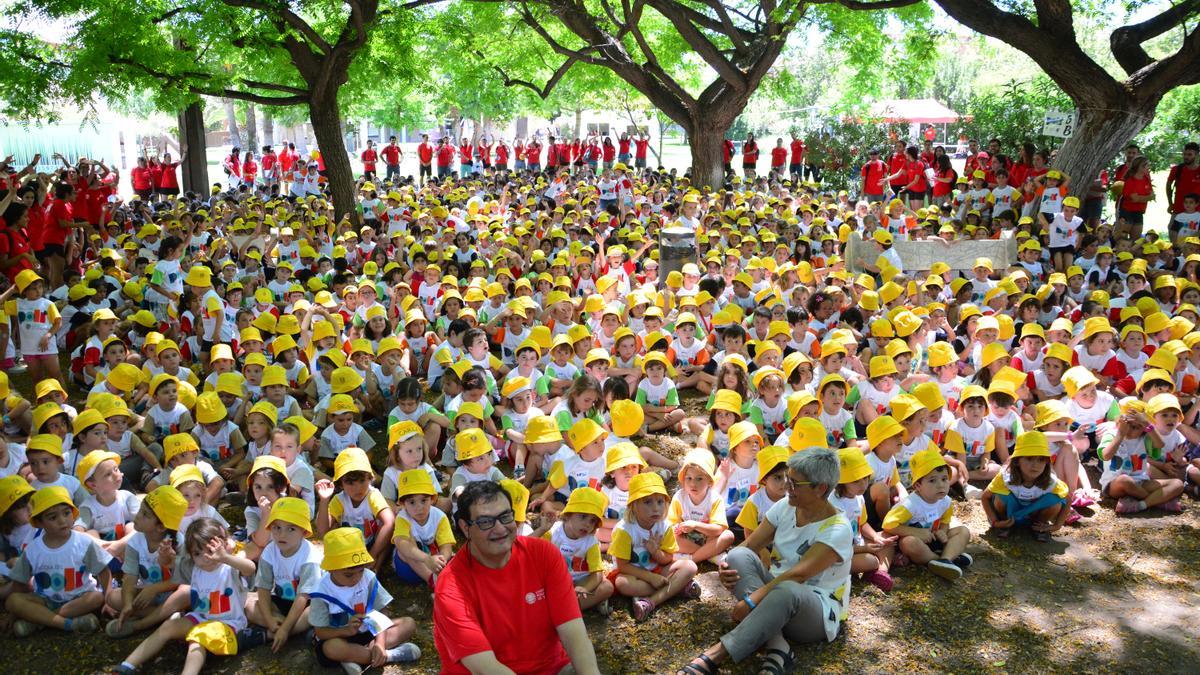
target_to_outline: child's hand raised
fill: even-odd
[[[730,457],[726,457],[720,462],[718,469],[721,475],[727,478],[731,476],[734,470],[734,466]]]
[[[332,498],[335,492],[335,487],[332,481],[328,479],[321,479],[314,485],[314,490],[318,498],[323,501],[327,501]]]

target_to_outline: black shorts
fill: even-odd
[[[640,157],[635,159],[635,168],[647,168],[647,157]],[[726,169],[728,170],[728,165],[726,165]]]
[[[419,176],[432,176],[432,165],[422,164],[419,168]]]
[[[272,595],[271,597],[273,605],[279,610],[285,618],[290,612],[294,604],[294,600],[286,600],[280,597]]]
[[[1145,214],[1144,212],[1133,212],[1122,209],[1117,212],[1118,219],[1122,219],[1127,223],[1133,225],[1143,225]]]
[[[215,343],[211,341],[202,339],[200,341],[200,353],[205,354],[211,353],[213,346],[214,348]]]
[[[790,175],[797,175],[801,173],[802,169],[802,164],[793,163],[788,166]]]
[[[314,637],[313,642],[314,651],[319,664],[326,668],[331,668],[339,666],[341,662],[332,660],[323,654],[323,641]],[[341,638],[352,644],[363,646],[367,646],[373,641],[374,637],[368,632],[360,632],[349,638]]]
[[[65,258],[66,256],[65,246],[62,244],[45,244],[41,250],[36,252],[38,256],[55,257],[55,256]]]
[[[181,192],[178,187],[160,187],[156,188],[155,192],[160,195],[177,195]]]
[[[154,190],[150,188],[133,191],[143,200],[149,200],[152,195],[154,194]]]
[[[1052,255],[1065,254],[1073,256],[1075,252],[1075,248],[1072,244],[1067,246],[1051,247],[1049,249]]]

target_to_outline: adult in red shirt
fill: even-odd
[[[771,171],[777,173],[782,177],[784,169],[788,156],[788,149],[784,147],[782,138],[777,138],[777,145],[771,150]]]
[[[499,171],[508,171],[509,148],[503,139],[500,139],[495,146],[495,169]]]
[[[130,170],[130,177],[133,191],[144,201],[148,201],[153,193],[153,186],[151,173],[145,156],[137,158],[137,165]]]
[[[428,134],[422,134],[422,140],[417,149],[419,164],[419,178],[422,184],[428,179],[432,178],[432,167],[433,157],[435,150],[434,146],[430,143]]]
[[[758,145],[754,137],[753,133],[748,133],[747,137],[742,146],[742,161],[744,176],[751,181],[755,178],[756,170],[756,164],[758,160],[759,150]]]
[[[888,164],[879,158],[880,153],[878,149],[872,148],[869,152],[870,159],[862,167],[860,172],[861,180],[860,193],[867,202],[883,202],[885,197],[885,189],[888,173]]]
[[[1166,195],[1170,205],[1170,213],[1178,214],[1183,212],[1183,199],[1190,194],[1200,194],[1200,161],[1197,156],[1200,152],[1200,144],[1192,141],[1184,145],[1182,156],[1182,162],[1171,167],[1166,182]]]
[[[610,137],[606,136],[603,141],[602,152],[602,158],[605,168],[608,169],[612,168],[616,158],[617,152],[617,148]]]
[[[1153,189],[1148,161],[1144,156],[1138,156],[1129,163],[1124,179],[1124,187],[1117,211],[1117,232],[1121,231],[1123,224],[1135,239],[1140,238],[1148,202],[1153,198]]]
[[[178,177],[176,171],[181,163],[172,161],[173,157],[169,152],[164,152],[161,164],[161,178],[156,184],[156,192],[160,195],[179,195],[179,188]],[[262,163],[265,171],[266,167],[266,157],[264,156]]]
[[[633,140],[635,147],[635,164],[636,168],[647,168],[647,153],[649,141],[649,137],[644,135],[639,134],[639,136]],[[727,155],[726,160],[727,166],[730,160]]]
[[[293,144],[285,142],[282,146],[279,156],[279,165],[283,175],[286,176],[290,174],[293,164],[298,157]]]
[[[791,132],[789,173],[793,181],[799,180],[802,176],[806,147],[804,141],[795,132]]]
[[[889,174],[887,179],[892,192],[898,196],[902,193],[909,181],[908,177],[906,148],[904,140],[896,140],[894,146],[894,151],[888,162],[888,170]]]
[[[490,168],[491,164],[491,158],[492,146],[490,142],[481,139],[476,148],[476,156],[480,161],[484,168]]]
[[[906,164],[907,182],[904,188],[910,208],[914,211],[924,207],[926,193],[929,189],[925,172],[926,164],[920,160],[918,147],[910,145],[906,150],[907,166]]]
[[[279,172],[281,168],[280,157],[274,151],[272,146],[267,145],[263,147],[263,153],[261,162],[262,174],[264,185],[269,188],[275,185],[279,179]]]
[[[952,166],[949,156],[944,153],[936,156],[933,167],[935,172],[931,192],[933,203],[940,204],[946,201],[953,189],[957,176]]]
[[[540,155],[542,146],[536,138],[533,138],[524,148],[526,167],[529,171],[536,173],[540,172],[542,167]],[[518,162],[521,160],[518,156]]]
[[[630,161],[630,153],[631,141],[627,133],[623,133],[619,136],[618,143],[617,161],[624,164],[628,165]]]
[[[400,176],[400,162],[403,156],[403,152],[398,145],[396,136],[390,136],[388,145],[383,148],[380,154],[385,164],[385,181],[390,181]],[[422,137],[427,141],[427,136]]]
[[[0,219],[0,268],[11,283],[15,283],[16,275],[26,269],[34,269],[36,260],[30,248],[25,229],[28,224],[30,209],[23,201],[15,200],[15,190],[11,194],[15,201],[6,206]]]
[[[546,163],[546,167],[549,172],[553,173],[558,164],[558,148],[554,137],[548,137]]]
[[[455,153],[455,148],[450,142],[449,137],[443,137],[440,142],[437,152],[438,178],[443,178],[449,176],[451,172],[453,160]]]
[[[75,228],[82,228],[84,223],[75,213],[76,205],[76,192],[74,186],[64,181],[55,185],[54,198],[47,209],[40,242],[41,248],[36,251],[38,258],[43,261],[46,268],[49,288],[58,288],[62,283],[62,277],[67,257],[67,238]]]
[[[161,184],[162,180],[163,168],[159,162],[152,158],[150,158],[148,166],[151,177],[151,182],[152,188],[155,194],[158,193],[157,189]]]
[[[474,151],[474,147],[469,139],[464,139],[458,147],[459,159],[461,176],[466,177],[472,173]]]
[[[259,169],[259,165],[254,158],[253,152],[248,150],[244,156],[242,167],[242,178],[244,183],[252,188],[255,186]]]
[[[366,149],[359,155],[363,165],[364,176],[369,180],[373,180],[376,176],[377,166],[379,155],[374,146],[374,142],[368,139]]]
[[[551,675],[571,666],[581,675],[599,673],[594,651],[583,622],[571,577],[558,547],[543,539],[516,536],[517,525],[509,495],[497,482],[481,481],[468,484],[459,497],[455,516],[458,526],[466,535],[467,543],[438,574],[434,599],[434,638],[444,674],[508,672]]]

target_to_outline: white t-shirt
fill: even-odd
[[[776,530],[773,542],[773,549],[778,558],[773,561],[770,572],[774,576],[778,576],[796,565],[813,544],[823,544],[834,550],[838,560],[819,574],[802,583],[819,597],[824,608],[823,619],[827,640],[832,640],[836,637],[839,625],[847,616],[850,592],[850,572],[853,553],[854,530],[845,514],[840,511],[823,521],[797,526],[795,508],[782,499],[768,510],[765,518]]]

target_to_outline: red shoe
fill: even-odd
[[[894,580],[887,572],[877,569],[863,575],[863,580],[876,586],[882,591],[886,593],[890,591],[894,585]]]

